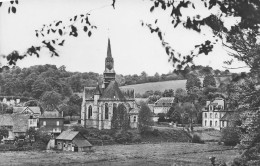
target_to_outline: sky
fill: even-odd
[[[115,9],[111,6],[112,0],[24,0],[19,2],[16,14],[8,14],[8,7],[9,3],[4,3],[0,9],[0,55],[9,55],[14,49],[22,53],[28,48],[41,42],[41,40],[35,36],[35,30],[41,29],[42,25],[51,23],[55,20],[68,20],[75,15],[90,12],[90,22],[98,27],[89,38],[85,33],[80,33],[79,37],[67,37],[63,47],[59,47],[58,50],[60,57],[50,57],[49,51],[41,51],[40,58],[32,57],[28,57],[16,64],[21,68],[35,65],[52,64],[59,66],[65,65],[67,71],[91,72],[103,73],[105,66],[105,60],[107,49],[108,38],[110,38],[115,71],[119,74],[140,74],[143,70],[150,75],[154,75],[157,71],[159,74],[171,72],[175,69],[170,61],[168,63],[168,57],[156,34],[151,34],[147,27],[141,26],[141,21],[148,23],[153,23],[155,19],[158,19],[158,23],[165,32],[165,39],[179,52],[186,54],[190,52],[194,47],[194,45],[202,43],[206,39],[210,39],[210,31],[206,29],[200,34],[191,30],[187,30],[179,26],[174,29],[172,24],[169,24],[169,18],[166,12],[161,10],[151,13],[150,9],[152,2],[148,0],[116,0]],[[202,55],[193,59],[196,65],[210,66],[216,69],[225,70],[223,62],[230,59],[225,48],[220,43],[216,44],[213,52],[206,56]],[[195,13],[190,8],[188,11],[184,11],[187,15]],[[241,63],[235,63],[232,67],[245,66]],[[247,71],[248,70],[229,70],[233,72]],[[208,10],[202,11],[199,12],[207,15]],[[0,58],[2,65],[6,62]]]

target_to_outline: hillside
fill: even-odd
[[[137,93],[141,94],[145,93],[145,92],[150,90],[157,91],[157,90],[162,92],[167,89],[173,89],[174,91],[179,88],[186,89],[186,81],[188,80],[173,80],[171,81],[155,82],[149,83],[139,84],[123,86],[121,86],[127,88],[131,88],[135,89],[135,93]],[[215,78],[218,86],[220,84],[220,80],[225,82],[229,81],[229,77],[217,77],[219,78]],[[200,78],[201,82],[203,82],[203,79],[205,78]]]

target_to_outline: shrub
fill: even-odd
[[[153,135],[155,136],[159,136],[160,134],[158,129],[154,129],[152,132]]]
[[[192,138],[192,143],[204,143],[204,142],[200,137],[199,135],[195,134],[194,134]]]
[[[70,124],[70,120],[64,119],[64,124]]]
[[[128,132],[121,131],[115,134],[115,141],[118,143],[122,144],[127,142],[131,142],[133,136],[132,133]]]
[[[101,135],[100,139],[105,140],[113,140],[113,138],[109,135]]]
[[[223,144],[229,146],[234,146],[240,142],[240,138],[239,140],[240,134],[239,130],[235,127],[228,127],[221,130],[222,138],[221,136],[221,141],[225,143]]]

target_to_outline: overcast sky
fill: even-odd
[[[4,4],[0,9],[0,55],[7,55],[15,49],[22,53],[28,48],[33,45],[37,45],[41,40],[37,39],[35,35],[35,30],[41,28],[43,24],[47,24],[51,23],[55,20],[68,20],[75,15],[85,13],[91,10],[90,21],[97,26],[97,31],[96,29],[90,39],[86,34],[81,34],[76,38],[72,37],[66,38],[64,47],[59,47],[59,51],[60,57],[51,58],[47,51],[41,51],[41,58],[29,57],[16,64],[21,67],[28,67],[33,65],[46,64],[54,64],[58,66],[65,65],[68,71],[75,71],[86,72],[93,71],[101,74],[104,70],[104,64],[106,53],[108,36],[111,41],[112,53],[115,63],[115,71],[119,74],[139,74],[144,71],[153,76],[157,72],[161,74],[174,70],[172,64],[168,62],[168,57],[160,43],[156,34],[151,34],[147,27],[141,27],[141,20],[152,23],[155,19],[159,18],[158,24],[165,30],[166,40],[178,51],[182,53],[187,53],[193,48],[195,44],[199,44],[206,39],[210,39],[210,33],[200,34],[184,29],[180,26],[175,30],[171,24],[168,24],[169,18],[163,11],[151,13],[149,12],[152,2],[148,0],[117,0],[115,10],[110,5],[113,0],[22,0],[17,7],[17,14],[8,14],[8,4]],[[209,56],[202,55],[194,60],[196,65],[208,65],[214,68],[223,70],[223,61],[230,59],[221,44],[218,44]],[[236,64],[236,66],[243,66],[243,64]],[[235,73],[239,70],[231,70]],[[189,14],[194,11],[188,11]]]

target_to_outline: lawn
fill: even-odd
[[[105,165],[114,165],[118,166],[131,165],[147,165],[151,166],[160,165],[195,165],[210,165],[209,158],[211,156],[215,156],[218,162],[221,161],[229,162],[239,153],[231,148],[218,145],[201,144],[185,143],[162,143],[160,144],[147,144],[125,145],[120,145],[98,146],[94,147],[94,152],[85,153],[61,152],[56,152],[52,151],[48,152],[34,152],[36,151],[28,152],[9,152],[1,153],[0,158],[0,165],[94,165]]]
[[[139,93],[142,94],[146,92],[147,91],[151,90],[155,91],[157,90],[162,92],[166,89],[173,89],[175,91],[179,88],[186,89],[186,81],[188,80],[173,80],[171,81],[155,82],[140,84],[131,85],[123,86],[121,87],[129,88],[133,88],[135,91],[135,93]],[[219,79],[222,81],[228,82],[228,78],[224,77],[220,77],[220,78],[216,78],[217,86],[219,83]],[[200,78],[202,84],[203,81],[203,78]]]

